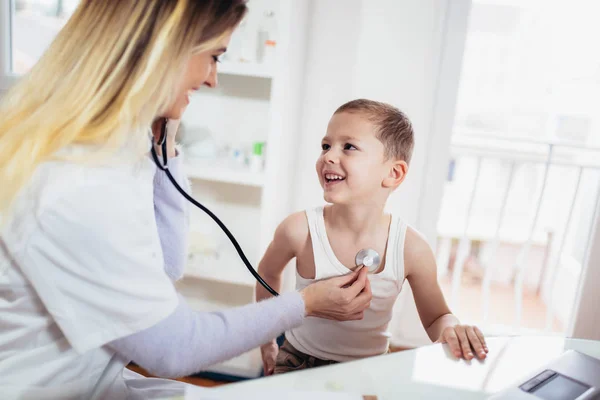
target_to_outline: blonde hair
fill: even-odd
[[[192,53],[209,49],[240,22],[247,10],[245,0],[117,0],[113,1],[83,0],[37,64],[8,91],[0,104],[0,214],[6,212],[19,191],[24,187],[39,164],[52,158],[59,150],[74,144],[92,145],[100,149],[116,149],[127,140],[147,141],[147,131],[153,120],[165,112],[171,103],[186,60]]]

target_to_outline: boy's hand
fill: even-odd
[[[273,375],[274,371],[276,360],[279,350],[278,346],[275,340],[269,343],[261,346],[261,356],[263,361],[263,365],[264,375],[266,376]]]
[[[483,335],[479,329],[475,326],[463,325],[457,325],[450,327],[446,327],[443,331],[436,343],[447,343],[449,346],[452,352],[456,357],[470,360],[474,358],[473,349],[478,359],[485,359],[488,352],[488,349]]]

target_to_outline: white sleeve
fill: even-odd
[[[169,179],[165,172],[157,169],[154,178],[154,202],[155,216],[164,259],[164,267],[167,274],[173,282],[183,277],[185,267],[187,259],[189,221],[189,211],[190,203],[182,196]],[[190,186],[183,169],[182,154],[169,159],[169,170],[178,184],[188,193]]]
[[[56,202],[37,217],[38,227],[31,236],[27,245],[17,261],[44,304],[73,348],[81,353],[152,326],[171,314],[177,306],[178,298],[175,289],[164,271],[161,248],[153,213],[151,191],[143,191],[126,182],[81,187]]]

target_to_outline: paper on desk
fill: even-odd
[[[234,390],[221,392],[217,390],[200,387],[188,386],[186,390],[185,400],[236,400],[240,399],[240,395],[243,395],[243,400],[304,400],[308,399],[315,400],[363,400],[363,395],[352,393],[321,391],[305,391],[273,389],[267,389],[259,391],[245,389],[242,394],[241,391]]]

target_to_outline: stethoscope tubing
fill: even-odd
[[[278,296],[280,294],[272,288],[258,273],[250,263],[240,245],[234,236],[226,226],[213,212],[196,200],[183,189],[177,182],[169,171],[168,164],[166,137],[166,130],[167,120],[162,121],[161,130],[161,134],[157,145],[161,146],[163,160],[161,165],[154,144],[151,149],[151,153],[155,163],[159,169],[165,172],[170,181],[177,190],[184,198],[207,214],[221,228],[233,245],[242,261],[253,276],[268,292],[274,296]]]

